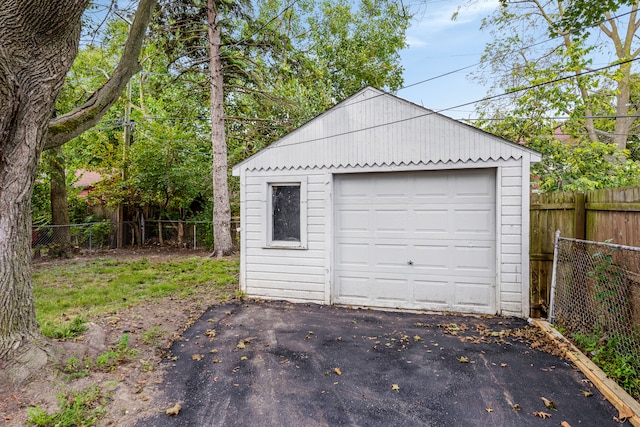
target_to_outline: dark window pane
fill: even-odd
[[[273,235],[272,240],[277,241],[300,241],[300,186],[284,186],[272,186],[273,230]]]

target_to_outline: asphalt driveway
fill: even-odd
[[[521,330],[528,325],[523,319],[388,312],[280,302],[251,302],[211,307],[172,347],[172,358],[167,358],[165,390],[167,408],[178,401],[182,408],[177,416],[161,415],[138,422],[139,426],[435,426],[558,426],[564,421],[573,427],[617,425],[613,418],[618,413],[586,378],[567,361],[530,347],[544,347],[543,341],[530,340],[524,343]],[[546,406],[543,397],[552,403]]]

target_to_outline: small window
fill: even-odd
[[[271,185],[271,191],[272,221],[272,241],[289,242],[300,242],[301,233],[300,220],[300,185]]]
[[[307,177],[302,176],[290,177],[268,182],[265,188],[265,225],[264,248],[295,249],[307,249]]]

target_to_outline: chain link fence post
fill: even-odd
[[[553,324],[555,317],[555,297],[556,283],[557,277],[556,275],[558,259],[559,247],[559,242],[561,233],[558,229],[555,234],[554,247],[554,252],[552,272],[551,288],[549,314],[548,319],[549,323]]]

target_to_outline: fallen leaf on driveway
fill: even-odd
[[[584,397],[588,397],[593,396],[593,393],[587,390],[582,390],[581,393]]]
[[[555,402],[551,401],[548,399],[544,397],[541,397],[541,399],[544,403],[545,407],[552,410],[555,410],[556,408]]]
[[[239,341],[236,347],[236,348],[240,349],[244,349],[246,347],[244,341]]]
[[[215,339],[216,334],[216,330],[214,329],[207,329],[205,333],[205,335],[209,337],[212,341],[214,337]]]
[[[180,403],[176,403],[173,407],[166,409],[165,413],[169,416],[177,416],[181,410],[182,409]]]
[[[338,376],[342,375],[341,369],[336,367],[335,369],[334,367],[334,372],[338,375],[340,375]]]
[[[201,354],[196,354],[192,355],[192,360],[199,361],[201,361],[202,360],[204,356]]]
[[[488,413],[492,413],[493,411],[493,409],[491,408],[487,408],[485,409]]]
[[[417,341],[415,342],[422,340],[422,339],[423,338],[418,335],[414,335],[413,337],[414,341]]]
[[[469,363],[469,359],[465,356],[461,356],[461,357],[457,359],[460,363]]]
[[[564,421],[561,423],[561,427],[571,427],[571,426],[568,422]]]
[[[513,404],[512,409],[516,411],[522,410],[521,409],[520,405],[516,403],[517,404]]]
[[[400,388],[398,384],[392,384],[391,388],[393,389],[391,390],[398,391],[399,393]]]
[[[545,412],[539,411],[531,413],[535,416],[544,419],[551,417],[551,414]]]

